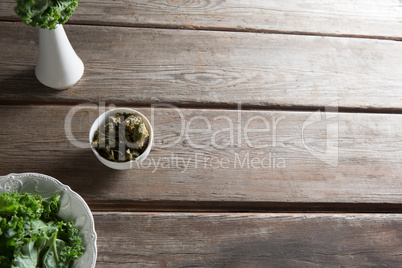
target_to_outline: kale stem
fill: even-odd
[[[57,262],[59,262],[59,257],[57,252],[57,248],[56,241],[59,229],[58,231],[58,228],[55,232],[53,240],[53,245],[56,258]]]

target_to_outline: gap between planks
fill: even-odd
[[[150,29],[182,30],[204,31],[227,32],[250,33],[273,34],[293,35],[310,36],[334,37],[339,38],[346,38],[369,39],[383,40],[398,41],[402,41],[402,37],[376,36],[367,35],[347,34],[341,34],[316,32],[298,31],[269,30],[259,29],[245,28],[237,29],[239,28],[221,27],[212,27],[194,26],[180,25],[176,26],[168,25],[149,24],[133,25],[127,25],[121,24],[117,25],[111,24],[105,24],[83,23],[74,23],[68,23],[72,25],[82,26],[113,27],[139,28]]]
[[[249,105],[220,103],[152,103],[120,103],[112,101],[114,102],[102,102],[103,105],[107,106],[112,104],[117,107],[127,107],[146,108],[150,108],[154,105],[163,105],[172,106],[176,108],[189,109],[201,109],[222,110],[261,111],[273,111],[296,112],[314,112],[318,110],[324,110],[327,108],[332,108],[334,107],[316,106],[290,106],[268,105],[264,106],[256,105]],[[26,106],[28,105],[32,107],[38,106],[59,107],[73,107],[73,106],[86,104],[90,105],[99,103],[88,101],[84,103],[75,100],[69,101],[64,100],[55,102],[56,101],[28,100],[0,100],[0,106]],[[381,108],[343,107],[337,107],[337,113],[344,113],[381,114],[402,114],[402,108]],[[162,106],[163,109],[168,107]]]
[[[173,30],[205,31],[216,32],[250,33],[271,34],[293,35],[304,36],[317,36],[326,37],[345,38],[368,39],[382,40],[397,41],[402,41],[402,37],[390,36],[385,36],[350,34],[345,34],[327,33],[319,32],[297,31],[272,30],[264,29],[241,28],[221,27],[207,27],[203,26],[181,25],[148,24],[119,24],[107,23],[101,24],[91,23],[73,22],[69,22],[65,25],[85,26],[102,27],[136,28],[139,29],[150,29]],[[0,22],[21,23],[20,21],[16,20],[0,20]]]
[[[236,202],[214,201],[131,201],[109,200],[105,201],[93,200],[88,200],[87,202],[92,211],[97,212],[164,212],[187,213],[398,213],[402,213],[402,204],[381,203],[315,203],[270,202]]]

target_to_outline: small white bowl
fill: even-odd
[[[153,141],[153,130],[152,126],[146,117],[141,113],[133,109],[127,108],[116,108],[105,112],[98,117],[94,122],[89,132],[89,140],[90,146],[95,155],[99,160],[101,162],[105,165],[113,169],[122,170],[130,169],[139,165],[148,155],[151,150],[152,145]],[[149,139],[147,147],[145,151],[139,156],[134,160],[123,162],[116,162],[108,160],[101,156],[92,145],[93,138],[95,133],[101,126],[105,124],[106,119],[110,116],[117,114],[118,113],[124,113],[133,114],[141,117],[146,125],[147,129],[149,133]]]
[[[60,209],[58,216],[63,220],[67,222],[72,222],[74,227],[78,229],[80,233],[78,233],[82,240],[82,244],[85,248],[85,252],[79,259],[74,261],[72,265],[73,268],[94,268],[96,263],[97,253],[97,249],[96,245],[97,235],[95,231],[94,220],[90,210],[84,199],[75,192],[68,186],[63,184],[56,179],[46,175],[35,173],[23,173],[19,174],[11,174],[4,176],[0,176],[0,194],[6,191],[11,193],[15,191],[21,194],[25,193],[29,193],[42,196],[44,199],[59,194],[60,196]]]

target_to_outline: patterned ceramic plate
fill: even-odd
[[[72,267],[77,268],[95,268],[97,253],[96,241],[97,237],[94,226],[94,220],[91,212],[88,206],[82,198],[78,194],[71,190],[68,186],[64,185],[54,178],[49,176],[36,173],[24,173],[20,174],[10,174],[6,176],[0,176],[0,193],[5,191],[10,192],[17,191],[20,193],[29,193],[39,195],[43,197],[50,197],[60,193],[61,208],[58,214],[64,221],[73,221],[73,226],[79,230],[79,234],[86,249],[84,254],[77,260],[73,263]]]

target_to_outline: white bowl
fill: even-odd
[[[105,112],[98,117],[92,125],[89,134],[89,140],[90,146],[96,157],[105,165],[109,167],[114,169],[121,170],[130,169],[139,165],[148,155],[151,150],[152,145],[153,141],[153,130],[152,126],[146,117],[141,113],[133,109],[127,108],[116,108]],[[141,117],[146,125],[147,129],[149,133],[149,139],[147,147],[145,151],[138,157],[134,160],[123,162],[115,162],[108,160],[101,156],[91,144],[95,133],[100,127],[100,126],[104,125],[107,118],[116,114],[117,113],[124,113],[133,114]]]
[[[86,202],[76,193],[70,189],[70,187],[63,184],[54,178],[46,175],[35,173],[22,173],[20,174],[11,174],[4,176],[0,176],[0,194],[6,191],[11,193],[15,191],[21,194],[24,193],[29,193],[37,195],[40,195],[45,198],[59,194],[61,206],[58,215],[61,219],[67,222],[71,221],[74,227],[79,230],[79,235],[82,240],[82,244],[85,248],[84,254],[77,260],[73,262],[72,267],[75,268],[94,268],[96,263],[97,253],[97,249],[96,245],[97,235],[95,231],[93,216]]]

